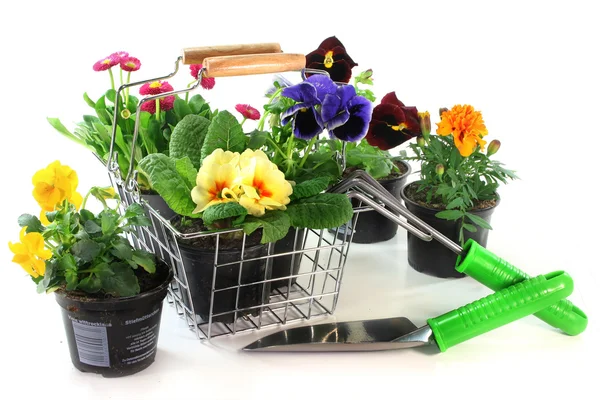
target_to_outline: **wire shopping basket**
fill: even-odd
[[[158,195],[142,193],[138,185],[134,157],[130,157],[129,170],[124,178],[121,173],[115,141],[118,118],[122,117],[115,103],[112,138],[108,160],[106,164],[111,182],[121,197],[123,208],[136,203],[142,205],[152,222],[151,226],[138,228],[130,238],[134,246],[153,253],[173,269],[174,279],[170,286],[167,298],[198,338],[206,339],[332,314],[336,308],[351,237],[322,229],[291,228],[285,238],[275,243],[260,244],[255,235],[246,235],[242,229],[226,229],[204,232],[187,232],[182,226],[179,219]],[[176,61],[174,72],[165,76],[122,85],[116,93],[117,99],[121,91],[153,81],[171,78],[178,72],[180,64],[202,63],[203,67],[192,87],[145,97],[137,104],[131,154],[134,154],[140,128],[140,107],[146,102],[193,91],[200,83],[202,77],[222,77],[299,71],[305,76],[305,56],[300,54],[283,54],[277,44],[262,44],[186,49]],[[229,239],[233,236],[240,238],[235,244]]]

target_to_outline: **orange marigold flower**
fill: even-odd
[[[456,105],[450,110],[444,111],[441,116],[441,120],[437,125],[437,134],[442,136],[453,135],[455,145],[463,157],[467,157],[473,153],[478,144],[483,151],[486,143],[482,138],[488,134],[488,132],[483,120],[481,112],[477,111],[470,105]]]

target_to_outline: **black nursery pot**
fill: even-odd
[[[260,282],[271,277],[266,272],[266,265],[267,259],[244,261],[240,277],[240,262],[242,254],[241,248],[233,249],[219,249],[215,281],[215,290],[226,289],[214,293],[212,316],[212,322],[232,323],[235,319],[236,297],[238,302],[237,310],[268,303],[271,289],[269,282],[239,287],[239,299],[237,294],[238,278],[242,285]],[[195,314],[200,316],[202,320],[208,322],[210,313],[211,294],[215,269],[215,249],[200,248],[179,242],[178,244]],[[246,246],[244,253],[244,260],[267,256],[268,252],[268,245]],[[254,308],[243,313],[237,312],[237,318],[247,315],[257,316],[260,312],[260,308]],[[182,296],[184,304],[190,308],[190,301],[184,292]],[[234,263],[230,265],[219,266],[227,263]],[[219,316],[214,315],[220,313],[227,313]]]
[[[273,280],[271,283],[271,289],[287,288],[290,284],[290,276],[298,274],[304,253],[295,253],[286,255],[272,257],[272,270],[271,277]],[[274,255],[295,251],[301,251],[304,247],[304,240],[306,229],[290,228],[285,237],[274,243]],[[298,278],[291,278],[291,286],[295,283]]]
[[[168,259],[168,254],[166,250],[168,246],[165,236],[169,234],[161,228],[161,222],[151,214],[149,210],[145,208],[146,215],[152,222],[152,226],[146,228],[155,235],[155,238],[150,235],[144,230],[138,228],[140,231],[138,237],[143,238],[150,251],[160,256],[164,259]],[[156,194],[141,194],[141,198],[146,201],[151,208],[159,213],[162,217],[168,221],[175,217],[176,213],[171,209],[160,195]]]
[[[143,370],[154,362],[157,348],[163,301],[174,273],[165,265],[161,270],[164,280],[160,285],[150,290],[131,297],[98,299],[75,296],[63,291],[56,291],[56,300],[61,307],[64,325],[72,363],[80,371],[101,374],[105,377],[117,377],[131,375]]]
[[[457,255],[434,239],[428,242],[421,240],[407,231],[407,255],[409,265],[415,270],[432,276],[444,278],[461,278],[467,275],[457,272],[455,268],[457,260]],[[460,222],[440,219],[435,216],[440,210],[424,207],[406,196],[406,191],[412,183],[405,186],[401,193],[406,207],[411,213],[454,242],[459,243]],[[473,239],[485,248],[487,242],[489,230],[476,226],[477,231],[473,233],[466,230],[464,232],[464,240]],[[496,205],[489,208],[469,211],[482,218],[487,222],[491,223],[492,213],[500,201],[496,199]]]
[[[338,231],[338,238],[342,240],[345,233],[349,237],[351,233],[350,230],[356,217],[357,219],[352,242],[365,244],[383,242],[391,239],[396,235],[398,228],[398,224],[390,220],[373,209],[369,211],[362,211],[356,214],[354,218],[346,224],[340,227]],[[400,161],[407,170],[403,175],[390,179],[377,180],[381,185],[397,199],[401,201],[401,192],[411,171],[410,164]],[[351,199],[353,208],[359,207],[360,202],[355,199]]]

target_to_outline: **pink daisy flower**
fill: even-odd
[[[117,51],[109,56],[109,57],[113,57],[119,61],[120,62],[128,58],[129,57],[129,53],[124,51]]]
[[[139,70],[141,66],[141,64],[140,60],[134,57],[126,57],[126,58],[120,60],[120,67],[124,70],[130,72]]]
[[[166,81],[152,81],[154,82],[149,82],[141,86],[139,90],[140,95],[154,95],[167,92],[173,90],[173,87]]]
[[[174,105],[175,96],[167,96],[167,97],[159,99],[160,107],[160,111],[166,111],[172,109]],[[141,109],[142,111],[146,111],[152,114],[156,113],[156,101],[149,101],[142,104]]]
[[[235,107],[236,110],[242,114],[244,118],[252,120],[259,120],[260,118],[260,112],[256,109],[249,105],[245,104],[237,104]]]
[[[96,71],[104,71],[109,69],[118,64],[119,64],[120,60],[113,54],[109,56],[96,62],[93,66],[93,70]]]
[[[213,89],[215,85],[215,79],[213,78],[202,77],[201,79],[201,83],[200,83],[203,88],[207,90]],[[190,73],[194,79],[198,79],[198,74],[202,67],[202,65],[200,64],[193,64],[191,65],[190,66]]]

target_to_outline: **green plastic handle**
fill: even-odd
[[[456,271],[465,273],[494,291],[498,291],[531,278],[530,276],[497,256],[470,238],[464,246],[466,255],[457,259]],[[585,313],[568,300],[564,299],[536,313],[535,316],[552,326],[561,330],[569,335],[577,335],[583,332],[588,324],[588,319]]]
[[[474,302],[427,321],[433,332],[437,345],[442,352],[453,346],[539,311],[555,303],[571,294],[573,290],[573,282],[570,276],[562,271],[558,271],[521,282]]]

